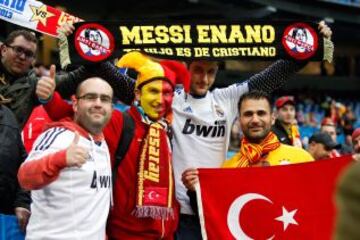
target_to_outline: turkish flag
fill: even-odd
[[[215,240],[222,239],[239,239],[243,240],[254,239],[326,240],[332,239],[335,216],[335,191],[337,180],[341,173],[352,160],[351,155],[337,158],[323,160],[307,163],[266,167],[223,169],[199,169],[199,178],[200,182],[197,188],[197,192],[200,220],[202,227],[203,238]]]
[[[167,201],[168,192],[168,188],[160,187],[145,187],[144,192],[144,204],[155,204],[166,205]]]

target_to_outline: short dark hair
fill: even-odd
[[[21,29],[23,30],[16,30],[10,33],[7,37],[4,43],[5,45],[9,45],[13,43],[16,37],[17,38],[19,36],[23,36],[26,40],[32,42],[36,44],[38,43],[35,33],[31,32],[32,31],[25,30]]]
[[[96,33],[100,36],[101,40],[102,43],[103,39],[103,38],[100,31],[98,29],[94,28],[88,28],[86,29],[84,34],[86,39],[90,39],[90,33],[91,31],[98,32]]]
[[[240,113],[241,103],[242,105],[243,101],[250,99],[255,100],[265,99],[269,104],[270,108],[270,112],[272,112],[272,103],[271,98],[269,94],[263,91],[259,90],[252,90],[242,95],[239,100],[238,105],[238,109]]]
[[[308,38],[306,29],[302,27],[298,27],[300,28],[295,28],[292,33],[292,37],[295,38],[298,31],[301,30],[303,31],[306,38],[307,39]]]
[[[215,62],[218,66],[219,68],[219,70],[223,63],[224,62],[212,60],[200,59],[188,59],[190,60],[186,60],[184,61],[188,69],[189,69],[191,64],[194,62],[202,61]]]

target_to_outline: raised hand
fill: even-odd
[[[326,21],[320,21],[318,25],[318,29],[319,29],[321,34],[322,34],[324,38],[331,39],[332,33],[331,29],[330,28],[325,22]]]
[[[75,136],[73,141],[67,149],[66,154],[66,158],[67,166],[70,167],[77,166],[75,167],[80,167],[86,162],[89,157],[89,151],[85,148],[78,145],[80,137],[79,133],[77,132],[75,132]]]
[[[55,65],[51,65],[49,73],[49,76],[42,76],[39,80],[36,87],[36,94],[40,100],[45,100],[43,101],[50,99],[53,94],[55,90],[56,85],[55,78],[56,71],[56,67]]]
[[[75,29],[75,27],[71,24],[66,23],[64,24],[60,27],[59,27],[57,31],[59,35],[60,34],[64,34],[66,36],[70,36],[68,35],[72,34]]]

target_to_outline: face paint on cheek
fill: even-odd
[[[163,107],[162,115],[164,116],[165,115],[172,110],[171,109],[174,94],[174,90],[171,84],[165,81],[163,81],[162,92],[161,96],[161,100]]]
[[[155,80],[157,81],[154,81],[144,85],[141,90],[140,103],[140,104],[144,111],[151,119],[156,120],[160,119],[162,117],[163,107],[164,107],[162,103],[162,82],[164,81],[159,80]]]

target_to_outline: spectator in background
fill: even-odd
[[[349,147],[350,149],[352,146],[352,138],[351,136],[354,130],[354,128],[353,126],[356,121],[356,117],[350,106],[347,106],[346,109],[345,114],[342,116],[341,121],[341,125],[343,132],[345,136],[345,145]]]
[[[276,135],[281,143],[298,147],[302,147],[300,135],[296,120],[295,101],[293,96],[284,96],[277,99],[275,103],[276,111],[276,119],[274,125],[272,126],[272,130]]]
[[[315,160],[325,159],[331,157],[331,151],[335,149],[340,147],[340,145],[335,142],[328,133],[324,132],[317,132],[310,137],[309,141],[308,152],[312,155]]]
[[[330,118],[328,117],[322,120],[320,130],[322,132],[328,133],[334,142],[337,143],[337,130],[335,122]],[[329,157],[337,157],[343,154],[350,153],[353,151],[347,146],[343,144],[340,144],[338,148],[332,150]]]
[[[357,154],[359,154],[360,152],[360,128],[356,128],[352,134],[352,138],[353,152]]]

